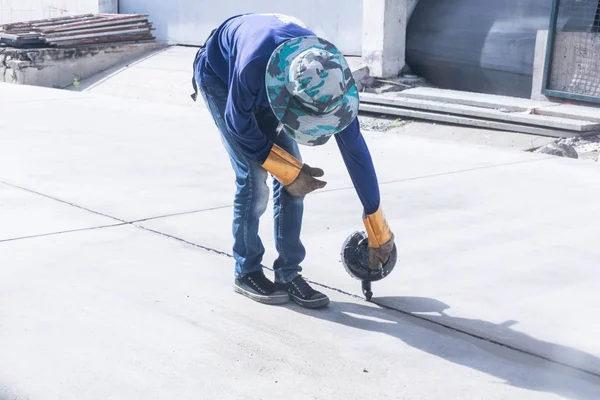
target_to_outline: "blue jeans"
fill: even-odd
[[[235,261],[235,276],[239,278],[249,273],[262,270],[262,260],[265,250],[259,234],[259,220],[266,210],[269,197],[269,189],[266,183],[268,172],[257,162],[244,155],[238,145],[225,126],[224,114],[228,93],[227,85],[211,81],[210,85],[197,85],[199,90],[220,132],[223,145],[228,153],[236,178],[236,190],[234,204],[233,229],[233,254]],[[306,253],[300,237],[304,205],[304,197],[292,197],[277,180],[273,178],[274,228],[274,237],[278,257],[274,263],[275,281],[279,283],[286,283],[294,279],[302,270],[300,264],[304,260]],[[276,144],[301,161],[301,157],[297,143],[285,134],[277,135],[278,120],[269,107],[255,107],[255,118],[262,132]]]

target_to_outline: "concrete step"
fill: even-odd
[[[600,106],[597,107],[593,106],[581,106],[566,104],[554,105],[556,104],[548,104],[550,105],[534,109],[536,114],[555,117],[568,118],[575,118],[600,123]]]
[[[526,112],[533,111],[535,114],[577,120],[596,122],[600,122],[600,105],[593,105],[585,106],[557,103],[502,96],[424,87],[420,87],[407,90],[397,93],[398,97],[417,100],[436,101],[450,104],[454,104],[515,112]]]
[[[458,104],[477,107],[497,109],[502,109],[514,112],[524,112],[534,108],[549,106],[548,102],[525,99],[503,96],[491,95],[479,93],[467,92],[432,88],[420,87],[403,91],[398,93],[399,97],[423,100],[437,101],[454,104]]]
[[[493,120],[504,121],[516,124],[524,124],[547,128],[579,132],[600,131],[600,122],[585,121],[551,116],[544,116],[528,113],[531,111],[517,112],[505,112],[500,110],[483,107],[449,103],[439,101],[423,100],[403,97],[397,94],[378,95],[365,93],[361,95],[361,101],[367,103],[414,109],[472,117],[489,119]]]
[[[489,129],[516,132],[544,136],[565,138],[570,137],[583,136],[587,134],[595,134],[591,132],[584,133],[564,130],[543,128],[506,122],[496,121],[453,115],[444,114],[433,112],[409,109],[390,106],[385,106],[365,103],[361,103],[360,107],[360,111],[399,116],[454,124],[478,127]]]

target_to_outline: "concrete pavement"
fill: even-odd
[[[595,399],[600,396],[599,325],[593,318],[597,295],[598,183],[598,165],[527,153],[406,136],[365,133],[380,175],[385,210],[398,239],[400,261],[392,276],[374,285],[375,301],[388,309],[360,301],[360,284],[347,276],[338,259],[343,238],[361,226],[361,208],[334,143],[304,151],[305,161],[326,169],[327,188],[307,198],[303,238],[308,251],[304,275],[322,285],[334,301],[329,309],[310,313],[295,307],[264,307],[233,293],[230,228],[233,176],[212,121],[202,105],[188,106],[47,89],[0,85],[0,315],[0,344],[0,396],[37,399],[76,398],[318,398],[402,398]],[[268,250],[266,266],[275,258],[268,212],[260,229]],[[588,372],[562,367],[559,362]]]
[[[191,92],[192,64],[196,53],[199,49],[193,47],[171,46],[148,55],[134,61],[115,66],[93,77],[82,81],[78,87],[72,86],[68,88],[70,90],[112,95],[121,97],[176,104],[183,106],[192,106],[192,102],[189,96]]]
[[[231,292],[230,259],[129,226],[1,243],[0,283],[2,328],[0,334],[2,346],[0,396],[7,399],[268,399],[362,399],[366,397],[381,399],[548,399],[555,398],[594,399],[600,392],[597,380],[420,321],[364,303],[327,289],[334,302],[327,311],[304,311],[297,307],[266,307]]]
[[[369,135],[369,141],[382,181],[383,205],[398,239],[400,263],[393,275],[374,286],[376,302],[402,310],[546,357],[600,373],[600,346],[595,339],[600,333],[600,327],[588,318],[596,300],[599,273],[596,267],[600,255],[596,245],[600,228],[595,222],[600,217],[597,199],[600,181],[597,164],[487,148],[414,139],[392,137],[381,135]],[[309,277],[360,296],[360,284],[348,279],[339,262],[339,251],[345,236],[360,228],[360,205],[347,178],[337,148],[333,145],[304,152],[308,163],[325,169],[331,185],[307,200],[306,219],[303,231],[309,254],[304,266]],[[196,240],[222,251],[230,249],[230,227],[215,222],[227,220],[232,210],[221,209],[203,213],[149,221],[142,224],[190,240]],[[272,247],[272,225],[264,223],[261,236]],[[216,227],[208,233],[203,227],[207,225]],[[271,251],[268,263],[275,259]]]

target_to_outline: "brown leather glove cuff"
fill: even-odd
[[[393,235],[391,230],[383,214],[382,208],[380,206],[379,210],[374,213],[363,218],[363,222],[367,232],[369,247],[372,248],[380,248],[384,244],[390,241]]]
[[[285,186],[291,184],[299,175],[304,164],[277,145],[273,145],[270,154],[262,165],[262,167],[272,174],[273,176]]]

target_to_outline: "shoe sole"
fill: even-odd
[[[288,296],[296,303],[301,306],[305,308],[312,309],[321,308],[327,306],[330,302],[329,298],[325,297],[320,299],[310,300],[304,300],[291,294]]]
[[[286,304],[289,300],[289,295],[286,293],[279,294],[270,296],[266,296],[253,293],[246,290],[234,284],[234,291],[237,293],[263,304],[273,305]]]

